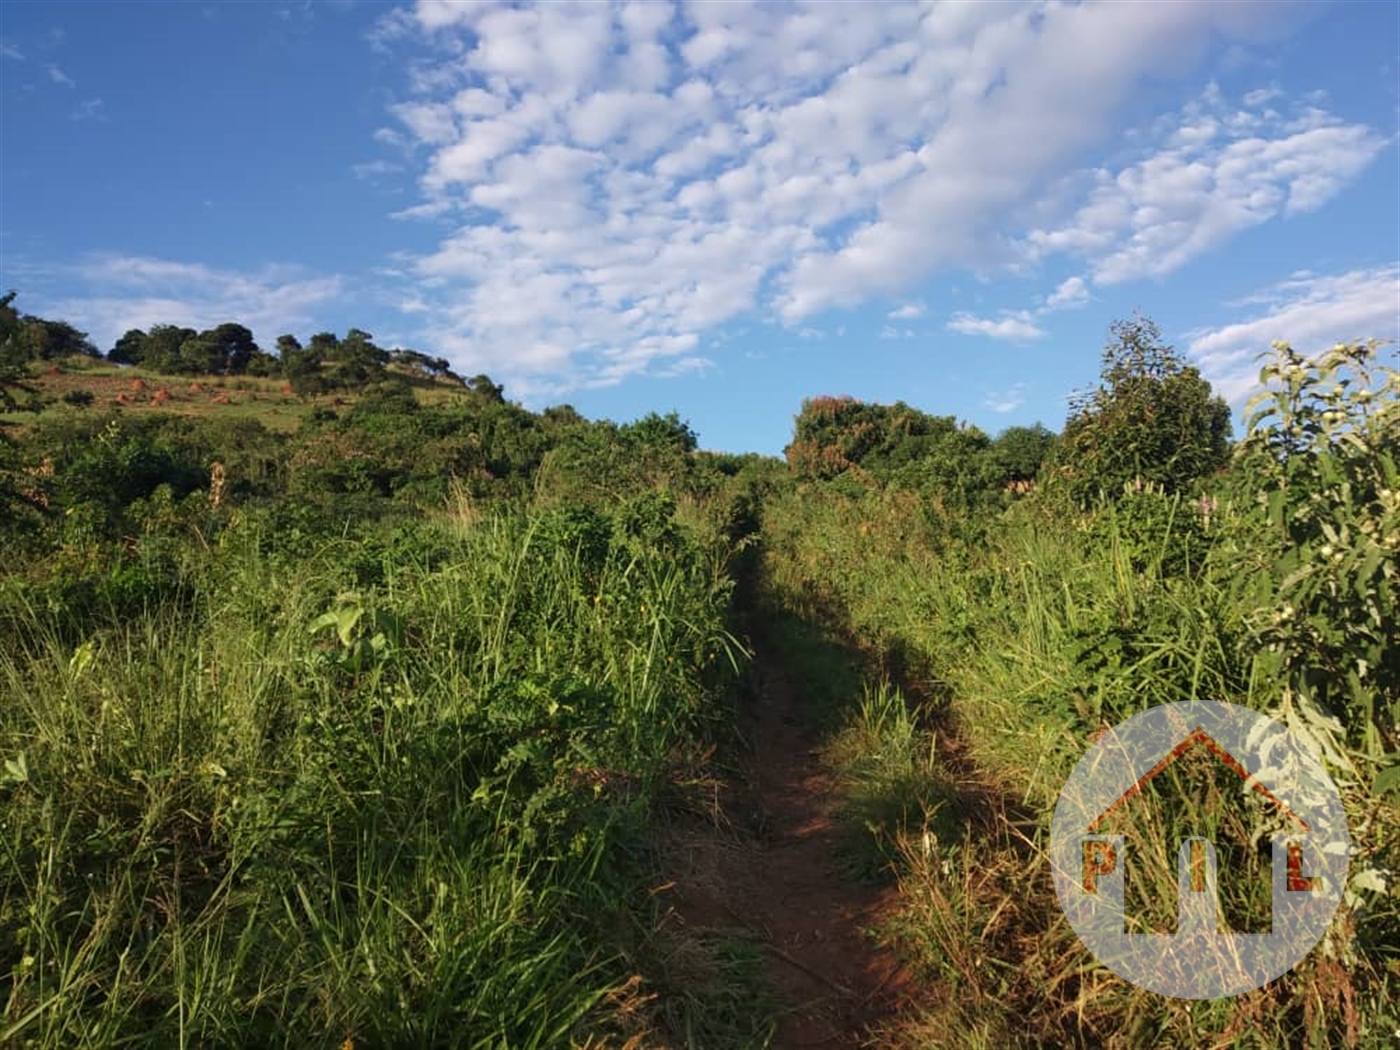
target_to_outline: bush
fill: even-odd
[[[1150,573],[1157,578],[1177,577],[1202,570],[1211,545],[1209,526],[1211,508],[1217,503],[1212,497],[1188,498],[1180,494],[1168,495],[1158,486],[1129,484],[1115,502],[1110,502],[1091,518],[1091,533],[1105,551],[1121,553],[1135,572]]]
[[[1190,491],[1194,483],[1229,463],[1230,411],[1223,399],[1212,395],[1210,384],[1163,342],[1159,328],[1148,318],[1138,317],[1109,326],[1114,339],[1104,350],[1100,387],[1074,397],[1061,441],[1056,473],[1081,505],[1087,505],[1102,493],[1114,497],[1131,483],[1153,484],[1170,493]]]
[[[1267,389],[1251,403],[1248,431],[1236,454],[1239,483],[1256,491],[1254,534],[1248,538],[1248,559],[1262,572],[1245,572],[1244,578],[1256,582],[1254,625],[1258,642],[1279,656],[1292,695],[1342,719],[1348,740],[1373,755],[1400,748],[1400,524],[1400,371],[1376,365],[1379,343],[1338,345],[1312,361],[1281,343],[1259,377]]]

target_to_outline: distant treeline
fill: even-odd
[[[1229,408],[1201,375],[1167,344],[1151,319],[1138,317],[1112,325],[1099,387],[1073,398],[1062,436],[1039,424],[1010,427],[996,438],[952,416],[931,415],[901,402],[888,406],[828,395],[804,400],[785,457],[793,476],[860,487],[874,482],[922,492],[948,509],[972,509],[1050,481],[1064,485],[1081,506],[1121,492],[1125,485],[1153,485],[1168,493],[1185,492],[1227,463],[1231,444]],[[320,331],[305,344],[290,333],[278,337],[272,354],[259,347],[247,326],[230,322],[202,331],[168,324],[126,331],[105,356],[109,361],[169,375],[281,377],[300,397],[347,389],[369,397],[337,425],[375,434],[358,467],[377,462],[372,485],[364,476],[351,484],[391,494],[422,473],[440,446],[447,450],[433,472],[444,476],[482,475],[528,487],[549,450],[585,479],[602,479],[610,468],[634,467],[636,447],[695,450],[695,437],[678,417],[650,416],[617,448],[606,428],[588,424],[567,405],[534,414],[505,403],[504,389],[484,374],[464,380],[444,358],[378,346],[370,333],[351,327],[344,336]],[[0,405],[6,404],[6,386],[20,384],[34,362],[102,356],[87,335],[67,323],[17,313],[12,292],[0,299]],[[475,395],[476,407],[433,408],[418,403],[404,381],[414,379],[453,386]],[[343,450],[324,459],[338,471],[347,466]]]
[[[158,324],[145,331],[136,327],[125,332],[104,355],[86,334],[67,322],[19,313],[12,305],[17,293],[12,291],[0,298],[0,367],[18,368],[36,361],[56,361],[79,355],[171,375],[284,377],[298,394],[313,394],[330,390],[355,388],[386,379],[390,365],[432,379],[444,379],[490,394],[481,376],[469,381],[454,373],[446,359],[403,348],[385,349],[375,344],[372,334],[352,327],[343,338],[332,332],[318,332],[304,345],[292,334],[278,336],[274,354],[261,349],[248,327],[231,321],[202,331],[174,324]]]

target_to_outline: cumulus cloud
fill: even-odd
[[[1192,333],[1187,353],[1221,394],[1235,403],[1256,387],[1258,368],[1256,358],[1276,340],[1285,340],[1304,353],[1316,352],[1341,342],[1378,338],[1394,342],[1400,339],[1400,263],[1330,275],[1298,274],[1249,298],[1245,305],[1255,306],[1255,316],[1219,327]]]
[[[1089,293],[1085,280],[1080,276],[1073,276],[1062,282],[1046,300],[1044,309],[1048,311],[1077,308],[1086,305],[1089,300]]]
[[[1047,333],[1035,324],[1026,311],[1006,312],[998,319],[983,318],[964,312],[955,313],[946,326],[951,331],[967,335],[977,335],[1007,341],[1028,341],[1043,337]]]
[[[887,315],[892,320],[912,320],[923,316],[926,311],[926,306],[921,302],[903,304]]]
[[[422,200],[396,215],[444,222],[443,239],[412,262],[415,291],[431,306],[422,338],[467,368],[500,372],[516,390],[614,382],[630,374],[676,367],[704,330],[756,311],[794,325],[831,307],[902,294],[939,268],[993,269],[1058,253],[1089,258],[1096,281],[1152,270],[1143,246],[1168,240],[1149,211],[1160,184],[1210,197],[1186,175],[1144,168],[1114,192],[1115,172],[1070,176],[1087,152],[1113,139],[1117,114],[1144,78],[1186,74],[1214,38],[1249,44],[1277,30],[1278,10],[1257,4],[980,5],[731,3],[508,6],[423,0],[385,16],[373,37],[379,48],[413,50],[406,95],[390,109],[398,128],[375,136],[414,157]],[[1182,118],[1152,139],[1162,149],[1179,150],[1187,168],[1202,151],[1223,172],[1262,166],[1287,186],[1276,215],[1321,204],[1375,149],[1370,131],[1317,117],[1310,127],[1264,129],[1239,156],[1217,156],[1221,142],[1246,136]],[[949,327],[995,338],[1028,339],[1044,334],[1029,316],[956,316]],[[1073,279],[1050,296],[1061,309],[1088,296]],[[1064,208],[1035,210],[1049,186],[1063,184]],[[1341,149],[1344,157],[1322,173],[1307,151]],[[894,310],[891,322],[917,317],[911,304]]]
[[[17,61],[25,61],[25,57],[22,51],[16,46],[9,44],[0,43],[0,57]]]
[[[271,346],[277,335],[287,332],[305,332],[341,294],[345,284],[339,276],[311,276],[294,267],[272,266],[252,274],[145,256],[103,255],[88,258],[57,275],[65,288],[80,289],[43,302],[37,314],[63,317],[90,334],[99,348],[109,348],[120,335],[131,328],[147,329],[154,324],[175,324],[202,329],[232,320],[248,325],[263,346]]]
[[[49,78],[53,83],[71,88],[76,86],[75,82],[57,65],[51,64],[47,66],[47,71]]]
[[[1089,260],[1095,282],[1104,285],[1167,274],[1244,230],[1273,219],[1307,213],[1321,207],[1366,167],[1386,145],[1386,139],[1368,126],[1348,123],[1311,105],[1290,114],[1232,109],[1214,88],[1164,125],[1164,142],[1134,162],[1118,169],[1100,168],[1092,173],[1092,187],[1085,201],[1063,226],[1033,230],[1026,240],[1026,250],[1033,259],[1060,252]]]

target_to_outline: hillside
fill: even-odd
[[[39,419],[69,410],[115,411],[135,415],[153,412],[172,413],[189,418],[253,420],[274,431],[287,432],[294,430],[318,408],[343,409],[354,404],[362,394],[362,388],[298,395],[286,379],[275,377],[164,374],[136,366],[123,366],[77,356],[29,368],[23,380],[42,407],[42,412],[12,411],[0,413],[0,424],[23,428]],[[463,382],[455,378],[428,377],[410,368],[390,365],[383,381],[406,385],[420,403],[432,404],[471,394]]]
[[[803,402],[785,459],[709,454],[675,413],[618,424],[559,407],[527,412],[484,375],[466,381],[382,360],[371,378],[348,383],[345,358],[285,376],[160,373],[80,354],[10,363],[0,444],[0,758],[0,815],[10,832],[0,859],[0,964],[10,975],[0,1042],[39,1047],[206,1046],[712,1048],[1223,1045],[1274,1048],[1383,1047],[1396,1027],[1400,908],[1396,757],[1399,753],[1400,381],[1371,344],[1342,346],[1314,361],[1280,347],[1262,410],[1232,443],[1211,387],[1139,318],[1113,328],[1100,384],[1073,405],[1062,434],[1025,426],[991,437],[946,415],[825,395]],[[1060,912],[1046,855],[1058,791],[1104,730],[1149,707],[1204,699],[1261,711],[1310,741],[1341,790],[1352,842],[1329,933],[1279,978],[1232,998],[1170,999],[1138,987],[1090,953]],[[1249,877],[1221,884],[1221,921],[1256,928],[1270,919],[1267,815],[1234,806],[1231,785],[1183,761],[1121,825],[1136,851],[1134,920],[1160,932],[1175,923],[1175,843],[1202,821],[1220,859]]]

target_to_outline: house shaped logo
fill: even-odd
[[[1234,705],[1201,701],[1151,708],[1105,733],[1079,762],[1061,794],[1052,825],[1051,858],[1057,896],[1078,936],[1101,962],[1127,980],[1162,994],[1191,999],[1230,996],[1258,987],[1295,966],[1323,934],[1340,901],[1348,864],[1349,840],[1339,793],[1314,755],[1282,725],[1260,713]],[[1272,919],[1268,933],[1240,933],[1221,928],[1217,892],[1219,876],[1215,844],[1194,834],[1180,840],[1176,857],[1177,921],[1175,933],[1136,932],[1124,911],[1125,836],[1104,830],[1152,781],[1191,750],[1202,748],[1238,777],[1240,795],[1255,794],[1263,800],[1260,818],[1272,829]]]

